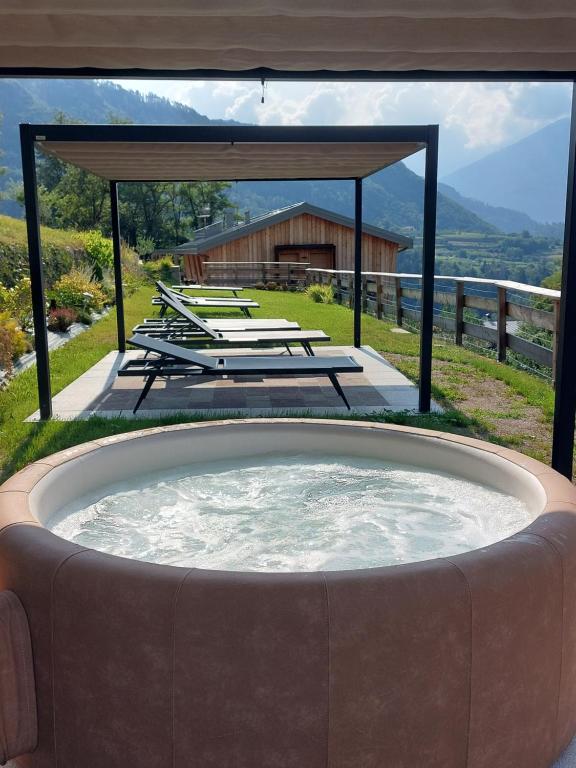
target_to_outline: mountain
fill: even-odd
[[[503,207],[496,207],[472,198],[465,197],[447,184],[439,183],[439,190],[445,195],[462,207],[467,209],[504,233],[520,233],[526,231],[533,235],[557,239],[563,237],[563,223],[539,223],[524,213]]]
[[[363,194],[363,217],[365,221],[392,230],[404,230],[410,234],[421,229],[423,214],[423,179],[402,164],[398,163],[365,180]],[[354,186],[352,181],[290,181],[286,182],[239,182],[233,185],[230,195],[232,201],[242,208],[247,208],[255,214],[296,203],[303,200],[348,216],[353,216],[354,206]],[[454,231],[488,233],[497,231],[494,227],[443,194],[438,195],[437,227],[439,231]]]
[[[562,119],[524,138],[446,176],[442,180],[464,196],[493,206],[513,209],[527,215],[538,222],[560,222],[564,220],[570,123],[568,119]]]
[[[146,96],[109,82],[86,80],[68,80],[0,79],[0,111],[3,115],[3,122],[0,126],[0,149],[4,154],[0,161],[9,171],[0,182],[7,188],[11,182],[21,180],[18,124],[22,122],[52,122],[56,112],[63,112],[72,118],[95,123],[109,122],[111,117],[127,119],[135,123],[160,124],[220,124],[232,121],[211,120],[190,107],[150,94]],[[402,164],[397,164],[369,179],[365,183],[364,208],[365,220],[391,229],[417,231],[421,227],[423,203],[423,179]],[[351,182],[311,182],[271,182],[239,183],[233,186],[231,196],[238,205],[258,213],[304,200],[350,216],[353,211],[353,187]],[[445,195],[440,194],[438,200],[438,226],[439,230],[489,233],[495,228]],[[14,202],[4,201],[0,206],[0,210],[21,217],[22,211]]]

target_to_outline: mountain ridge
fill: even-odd
[[[459,194],[494,207],[504,207],[527,215],[540,224],[562,222],[564,218],[568,159],[568,147],[570,123],[569,118],[562,118],[512,144],[502,148],[442,178],[441,182],[455,189]]]

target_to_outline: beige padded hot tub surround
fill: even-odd
[[[438,432],[346,421],[252,420],[159,428],[100,440],[43,459],[14,476],[0,491],[0,589],[12,589],[25,607],[31,631],[38,710],[38,748],[23,764],[26,768],[187,768],[194,765],[204,768],[382,768],[386,766],[425,766],[429,768],[548,768],[576,733],[576,491],[570,483],[541,463],[501,447]],[[155,565],[106,555],[61,540],[38,523],[75,495],[121,476],[189,460],[269,451],[273,448],[336,451],[405,459],[486,481],[524,497],[536,518],[526,529],[494,545],[460,555],[401,566],[323,573],[235,573]]]

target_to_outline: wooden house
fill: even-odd
[[[170,250],[173,254],[181,256],[184,276],[188,282],[232,282],[236,276],[237,282],[252,283],[270,273],[281,279],[280,264],[306,267],[349,270],[353,269],[354,251],[354,222],[351,218],[302,202],[237,224],[226,219],[196,231],[193,240]],[[412,239],[375,226],[364,224],[362,250],[363,271],[395,272],[398,252],[412,247]]]

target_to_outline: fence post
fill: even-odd
[[[342,304],[342,281],[340,273],[337,273],[336,282],[336,301],[338,304]]]
[[[377,319],[381,320],[383,315],[383,308],[382,293],[383,295],[382,279],[379,275],[376,278],[376,315]]]
[[[497,358],[499,362],[506,362],[506,346],[507,342],[506,337],[506,316],[507,312],[506,305],[506,288],[498,286],[498,290],[497,303],[498,307],[497,318]]]
[[[558,349],[558,345],[560,325],[560,299],[553,299],[554,326],[552,340],[552,383],[554,387],[556,383],[556,373]]]
[[[355,292],[354,277],[350,276],[348,278],[348,303],[350,308],[352,309],[354,305],[354,294]]]
[[[365,276],[362,279],[362,293],[361,306],[362,312],[366,313],[368,306],[368,295],[367,297],[368,292],[367,287],[368,280]]]
[[[396,315],[396,323],[398,327],[402,327],[402,290],[401,281],[399,277],[394,277],[395,289],[395,293]]]
[[[461,281],[455,281],[455,344],[461,346],[463,341],[464,307],[464,283]]]

